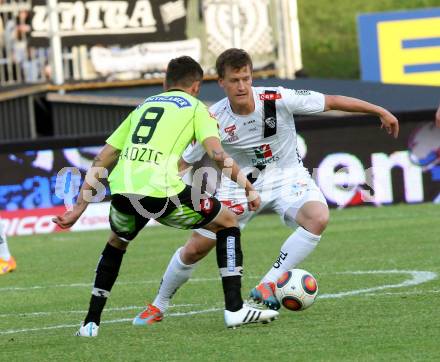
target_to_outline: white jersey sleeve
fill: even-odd
[[[183,160],[188,163],[192,164],[202,159],[206,152],[204,148],[200,143],[197,142],[193,144],[189,144],[182,155]]]
[[[318,92],[307,90],[296,90],[279,87],[279,91],[286,106],[289,111],[294,114],[311,114],[316,113],[323,112],[325,107],[325,98],[324,94]]]

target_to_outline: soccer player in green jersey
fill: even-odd
[[[241,296],[241,279],[243,259],[240,243],[240,232],[234,215],[215,198],[184,184],[178,175],[177,162],[190,141],[196,140],[204,146],[207,152],[221,170],[247,191],[250,210],[257,210],[261,200],[252,185],[241,172],[237,165],[224,151],[220,143],[216,120],[209,113],[205,105],[197,99],[204,71],[192,58],[184,56],[170,61],[166,73],[165,92],[148,98],[131,113],[108,139],[104,147],[95,159],[87,175],[73,209],[53,219],[62,228],[71,227],[83,213],[92,197],[92,192],[99,183],[98,178],[106,175],[107,169],[114,167],[109,177],[112,198],[109,217],[111,234],[99,260],[88,313],[76,335],[94,338],[98,333],[102,311],[117,277],[125,251],[129,243],[147,223],[152,218],[163,224],[182,229],[191,229],[203,227],[215,233],[217,237],[217,263],[221,274],[225,300],[225,323],[229,328],[248,323],[272,321],[279,314],[275,311],[257,309],[244,303]],[[147,325],[163,316],[150,305],[132,321],[136,325]]]

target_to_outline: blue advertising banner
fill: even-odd
[[[421,10],[363,14],[358,17],[358,32],[362,80],[386,83],[427,85],[440,86],[440,7]]]
[[[17,153],[0,154],[0,163],[4,169],[9,171],[0,174],[0,211],[28,210],[44,208],[50,208],[64,205],[64,200],[56,196],[64,193],[56,192],[57,176],[60,170],[66,167],[74,168],[79,171],[76,174],[72,173],[67,173],[63,181],[66,188],[70,188],[74,191],[71,185],[76,184],[76,188],[78,188],[87,170],[90,166],[93,159],[102,147],[69,148],[56,150],[28,151]]]

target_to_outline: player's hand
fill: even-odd
[[[74,207],[71,211],[67,211],[62,215],[57,216],[51,220],[57,224],[60,228],[65,229],[69,228],[74,225],[79,218],[82,214],[82,211],[77,208]]]
[[[261,203],[261,199],[257,191],[253,190],[254,191],[251,191],[247,194],[248,206],[249,211],[255,211],[260,207]]]
[[[393,135],[394,138],[397,138],[399,133],[399,123],[396,117],[389,112],[385,112],[379,116],[382,124],[380,128],[385,128],[388,134]]]

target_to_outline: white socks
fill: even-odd
[[[294,268],[306,258],[315,248],[322,237],[309,232],[302,227],[298,227],[287,239],[282,246],[279,256],[268,273],[263,278],[260,282],[276,282],[279,277],[287,270]]]
[[[0,221],[0,258],[1,258],[6,261],[8,261],[10,258],[11,257],[8,246],[6,236],[2,222]]]
[[[180,252],[184,247],[180,247],[175,253],[171,259],[165,272],[162,279],[158,294],[152,304],[158,308],[159,308],[162,313],[164,313],[168,307],[170,300],[175,293],[190,277],[196,265],[196,264],[187,265],[182,262],[180,256]]]

